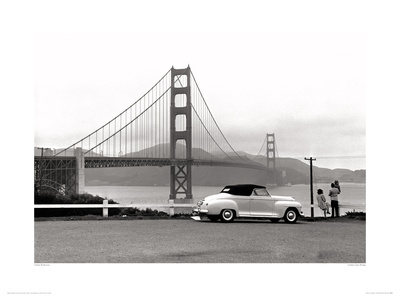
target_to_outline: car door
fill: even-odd
[[[273,216],[275,211],[275,199],[270,196],[268,192],[264,189],[263,190],[259,189],[256,189],[250,197],[250,215],[253,216]]]

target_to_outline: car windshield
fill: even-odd
[[[259,196],[270,196],[269,192],[264,188],[256,188],[255,190],[254,188],[252,195]]]

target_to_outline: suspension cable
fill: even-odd
[[[102,129],[111,123],[127,111],[132,107],[134,106],[140,101],[155,87],[170,73],[170,70],[168,70],[168,72],[155,84],[141,97],[126,109],[118,115],[108,122],[101,127],[94,131],[90,134],[83,138],[77,142],[66,148],[55,154],[54,153],[54,157],[63,152],[65,152],[69,149],[73,147],[77,144],[84,141],[84,140],[88,138],[98,131]]]
[[[265,144],[267,140],[267,136],[266,136],[260,149],[256,156],[257,157],[261,152],[263,148],[263,147]]]
[[[219,126],[215,120],[215,119],[210,110],[205,100],[204,99],[203,95],[192,72],[191,70],[190,73],[193,78],[196,85],[198,91],[199,91],[201,98],[202,98],[205,105],[211,117],[215,124],[215,125],[230,148],[237,156],[243,160],[245,159],[239,155],[233,148],[222,132]]]
[[[104,143],[119,133],[129,125],[139,118],[140,117],[146,112],[150,109],[167,93],[171,88],[169,88],[161,95],[150,105],[145,109],[137,116],[127,124],[123,127],[121,128],[117,131],[106,139],[101,142],[100,144],[93,147],[84,153],[85,154],[89,152],[94,149],[100,145]],[[143,129],[146,135],[147,132],[145,131],[146,129],[147,128],[143,128]],[[146,127],[146,123],[144,123],[143,127]]]

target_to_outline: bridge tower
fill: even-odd
[[[276,155],[275,148],[275,137],[274,133],[270,134],[267,133],[267,168],[273,168],[273,173],[272,178],[268,178],[268,183],[270,184],[274,183],[275,184],[277,183],[276,172],[276,158],[275,153]],[[270,177],[270,173],[269,176],[267,177]]]
[[[267,166],[268,168],[272,167],[270,165],[272,164],[274,170],[276,169],[275,150],[275,138],[274,133],[270,134],[267,133]]]
[[[192,117],[191,98],[190,69],[189,66],[185,69],[171,69],[171,95],[170,118],[170,156],[173,165],[170,168],[170,199],[177,199],[177,194],[185,194],[185,199],[189,200],[193,200],[192,187]],[[184,142],[186,148],[185,150],[184,157],[177,157],[177,147],[179,141],[179,147],[182,147],[182,142]],[[184,126],[182,129],[182,123]]]

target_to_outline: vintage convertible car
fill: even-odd
[[[224,187],[222,191],[218,194],[206,197],[205,199],[198,202],[193,212],[201,217],[206,216],[212,221],[217,221],[220,219],[224,222],[231,222],[236,218],[265,218],[269,219],[273,222],[278,222],[282,217],[286,223],[296,223],[299,216],[304,216],[302,209],[302,205],[292,197],[276,196],[270,195],[265,186],[250,184],[242,184],[240,185],[231,185]]]

